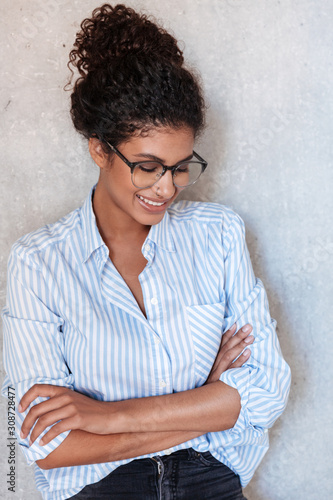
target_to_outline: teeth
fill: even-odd
[[[146,199],[140,195],[137,196],[146,203],[153,206],[161,206],[165,203],[164,202],[160,203],[154,202],[150,200]]]

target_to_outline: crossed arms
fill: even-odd
[[[231,428],[237,420],[240,410],[240,398],[237,390],[219,381],[220,375],[227,369],[241,367],[250,355],[250,350],[242,351],[255,340],[251,333],[252,328],[248,325],[235,334],[236,324],[222,336],[221,346],[210,374],[205,385],[198,388],[173,394],[114,402],[98,401],[64,387],[44,384],[36,384],[23,396],[18,409],[23,413],[38,396],[50,398],[31,407],[21,427],[21,438],[26,438],[32,429],[30,437],[31,445],[47,427],[52,426],[38,443],[44,446],[64,431],[72,430],[66,439],[51,453],[45,458],[36,462],[43,469],[113,461],[130,458],[159,451],[187,441],[208,432],[225,430]]]

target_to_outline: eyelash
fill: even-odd
[[[138,168],[141,168],[139,169],[145,172],[154,172],[158,167],[156,166],[152,168],[145,168],[145,167],[141,165],[137,165]]]

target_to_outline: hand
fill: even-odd
[[[44,384],[36,384],[28,390],[22,398],[18,410],[23,413],[33,401],[38,397],[48,397],[49,399],[34,406],[30,409],[21,427],[21,437],[25,439],[33,427],[29,442],[30,446],[48,426],[54,425],[43,437],[39,444],[44,445],[48,443],[55,437],[61,433],[68,430],[80,429],[95,434],[104,434],[108,433],[106,423],[109,417],[112,403],[105,402],[96,400],[64,387]]]
[[[250,334],[252,330],[251,325],[245,325],[234,335],[236,328],[236,324],[235,324],[227,331],[226,331],[222,337],[220,348],[215,360],[214,364],[208,377],[206,383],[207,384],[218,381],[221,374],[228,369],[240,367],[247,361],[251,353],[248,348],[240,357],[239,355],[247,346],[253,343],[254,337]]]

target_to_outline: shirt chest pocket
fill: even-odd
[[[196,365],[196,386],[200,386],[206,381],[214,362],[220,346],[223,331],[224,315],[225,305],[223,301],[218,303],[205,305],[187,306],[187,315],[192,336]]]

